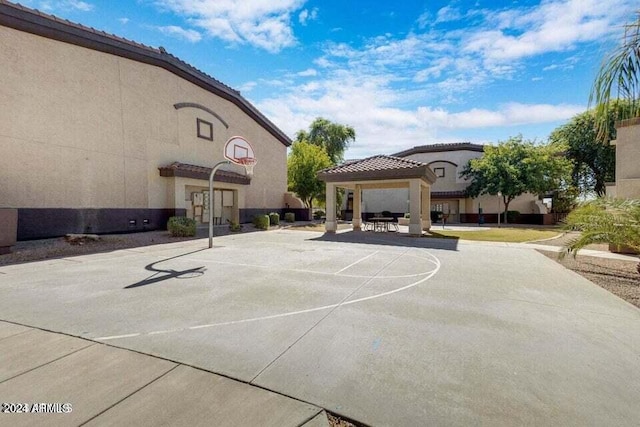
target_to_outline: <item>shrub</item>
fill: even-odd
[[[254,217],[253,222],[254,226],[259,229],[267,230],[269,227],[269,216],[267,215],[258,215]]]
[[[444,212],[438,211],[432,211],[430,212],[431,222],[437,222],[442,219],[443,213]]]
[[[512,211],[510,209],[507,213],[507,217],[508,223],[516,223],[520,214],[520,212],[518,211]],[[504,223],[504,213],[501,213],[501,219]]]
[[[269,217],[269,221],[270,225],[274,226],[275,225],[279,225],[279,219],[280,217],[278,213],[272,212],[268,215]]]
[[[318,220],[325,216],[325,211],[321,210],[316,210],[313,215],[314,219]]]
[[[231,232],[237,232],[241,231],[243,226],[235,221],[227,220],[228,224],[229,224],[229,228]]]
[[[404,218],[409,219],[410,219],[410,213],[405,213],[404,216]]]
[[[289,223],[291,223],[295,222],[295,213],[291,212],[289,212],[284,214],[284,220]]]
[[[172,237],[192,237],[196,235],[196,221],[190,218],[173,216],[169,218],[167,225],[167,229]]]

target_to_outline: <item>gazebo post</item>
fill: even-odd
[[[326,185],[326,197],[325,201],[326,207],[326,212],[325,231],[328,233],[335,233],[337,229],[336,214],[336,188],[335,184],[327,182]]]
[[[421,193],[422,217],[422,230],[428,231],[431,226],[431,217],[430,212],[431,208],[430,197],[430,186],[424,186],[427,188],[423,188]]]
[[[409,183],[410,207],[409,235],[422,235],[422,223],[421,219],[422,201],[421,193],[422,188],[420,179],[411,179]]]
[[[361,195],[361,185],[356,183],[355,187],[353,201],[353,216],[352,220],[353,224],[353,230],[361,230],[362,217],[361,200],[362,202]]]

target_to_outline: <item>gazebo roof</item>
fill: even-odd
[[[336,182],[359,181],[399,179],[403,180],[415,178],[423,179],[432,184],[437,180],[436,176],[427,164],[413,160],[386,155],[377,155],[371,157],[346,163],[330,168],[324,169],[318,172],[318,178],[326,182]]]

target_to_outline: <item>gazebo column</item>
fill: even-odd
[[[431,219],[430,211],[431,207],[430,198],[430,186],[425,186],[421,192],[421,199],[422,221],[422,230],[428,231],[431,226]]]
[[[352,217],[353,225],[353,230],[361,230],[362,216],[361,201],[362,203],[361,193],[362,193],[360,184],[356,184],[355,187],[353,201],[353,219]]]
[[[336,212],[336,188],[335,184],[327,182],[326,185],[326,212],[325,231],[329,233],[335,233],[337,229]]]
[[[421,194],[422,192],[421,183],[420,179],[411,179],[409,187],[410,210],[409,233],[411,235],[422,235],[422,230],[421,216],[422,200]]]

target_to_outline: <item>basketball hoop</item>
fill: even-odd
[[[239,136],[233,136],[225,143],[224,152],[224,157],[232,162],[245,168],[246,176],[252,179],[253,175],[253,171],[254,167],[257,162],[253,148],[247,140]]]
[[[258,161],[254,158],[248,157],[244,157],[242,158],[238,158],[237,160],[238,164],[244,166],[246,174],[249,178],[253,178],[253,173],[254,167],[257,162]]]

